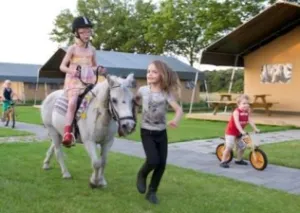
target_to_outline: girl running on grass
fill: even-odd
[[[175,72],[164,62],[157,60],[151,63],[148,67],[147,74],[147,86],[143,86],[138,89],[136,100],[138,104],[140,100],[142,104],[141,139],[146,156],[145,162],[140,169],[137,176],[137,189],[142,194],[146,192],[146,180],[149,173],[153,171],[152,175],[146,196],[147,200],[154,204],[158,204],[158,200],[156,193],[162,177],[165,170],[168,150],[168,140],[166,128],[167,126],[166,117],[168,104],[175,110],[175,118],[167,123],[171,127],[176,128],[183,114],[182,108],[180,107],[175,98],[176,92],[179,96],[180,88],[180,83],[176,72]]]

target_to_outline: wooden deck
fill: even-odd
[[[293,126],[300,127],[300,115],[279,114],[275,113],[270,116],[265,115],[267,114],[259,113],[254,113],[253,116],[253,120],[254,120],[256,124],[272,125],[283,126]],[[219,113],[215,115],[214,116],[211,112],[209,113],[194,113],[188,114],[187,113],[186,118],[194,119],[207,120],[224,121],[228,121],[230,117],[231,113]]]

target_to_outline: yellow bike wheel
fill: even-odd
[[[265,152],[258,148],[256,148],[253,152],[251,151],[249,155],[249,160],[253,168],[257,169],[255,170],[260,170],[260,171],[264,170],[267,166],[268,162],[267,155],[266,156]]]
[[[218,145],[216,149],[216,155],[220,162],[222,159],[223,153],[225,148],[225,144],[223,143],[222,143]],[[233,152],[232,150],[229,154],[228,158],[226,160],[227,163],[231,162],[233,158]]]

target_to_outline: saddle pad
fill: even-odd
[[[68,101],[67,97],[63,94],[56,100],[54,107],[54,110],[60,114],[62,115],[66,115],[68,106]],[[78,110],[76,114],[75,119],[78,120],[82,118],[84,119],[86,116],[86,110],[89,104],[93,97],[89,94],[87,94],[83,99]]]

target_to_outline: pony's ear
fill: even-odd
[[[131,73],[127,76],[126,81],[127,81],[127,85],[130,87],[134,87],[135,82],[136,83],[134,78],[134,74],[132,73]]]
[[[106,78],[110,87],[112,87],[114,85],[114,81],[109,74],[108,76],[107,74]]]

